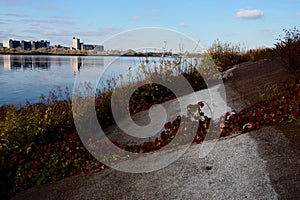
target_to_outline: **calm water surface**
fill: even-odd
[[[27,101],[34,103],[39,101],[39,97],[43,94],[47,96],[51,90],[56,89],[59,87],[64,90],[67,86],[72,92],[75,79],[82,74],[89,74],[93,75],[99,73],[99,71],[103,72],[104,74],[101,80],[107,79],[126,73],[130,67],[137,67],[141,63],[141,59],[137,57],[123,57],[119,58],[115,57],[95,56],[43,56],[19,55],[0,55],[0,105],[9,104],[24,105]]]

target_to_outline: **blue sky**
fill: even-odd
[[[71,40],[73,36],[79,37],[84,43],[100,44],[106,39],[120,32],[143,27],[157,27],[171,29],[182,33],[200,42],[201,45],[206,48],[210,46],[214,40],[218,39],[223,42],[244,43],[246,47],[250,48],[267,47],[272,47],[279,35],[283,33],[282,29],[287,28],[300,27],[300,0],[210,0],[204,1],[200,0],[172,1],[167,0],[163,1],[154,0],[150,1],[143,0],[111,1],[92,0],[78,1],[74,1],[53,0],[49,1],[27,0],[0,0],[0,41],[10,38],[14,39],[35,40],[45,39],[51,41],[51,45],[60,44],[66,46],[71,46]],[[119,49],[117,46],[109,48]]]

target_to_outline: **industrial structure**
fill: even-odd
[[[4,43],[0,43],[0,48],[4,47],[2,48],[14,49],[18,48],[22,50],[33,50],[41,48],[50,48],[50,41],[45,40],[33,41],[31,39],[31,41],[7,39],[2,41]],[[81,40],[78,38],[73,37],[72,41],[72,45],[71,49],[76,50],[85,50],[96,51],[101,52],[99,51],[104,51],[104,46],[102,45],[85,44],[79,41]],[[69,48],[69,47],[65,47],[66,50],[71,48]],[[61,47],[59,44],[58,47]],[[58,46],[53,46],[56,47]]]
[[[99,45],[85,44],[79,41],[81,40],[78,38],[73,37],[72,42],[72,49],[75,50],[89,50],[100,51],[104,51],[104,47],[103,45]]]
[[[3,47],[6,48],[21,48],[23,50],[32,50],[42,48],[49,48],[50,46],[50,41],[45,40],[35,41],[28,41],[20,40],[22,41],[9,39],[7,40],[3,40]]]
[[[73,37],[72,42],[72,49],[77,50],[79,50],[81,47],[80,39],[78,38]]]

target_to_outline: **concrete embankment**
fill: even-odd
[[[16,195],[13,199],[51,199],[55,200],[62,199],[300,199],[300,149],[299,140],[300,120],[291,124],[283,124],[276,126],[265,127],[245,134],[208,141],[215,144],[207,156],[203,158],[198,157],[203,144],[193,145],[177,160],[171,164],[159,170],[147,173],[126,173],[109,168],[102,171],[95,171],[88,174],[71,177],[54,183],[32,188]],[[280,67],[276,60],[272,62],[248,64],[236,68],[233,72],[233,76],[225,82],[228,108],[239,110],[260,100],[258,91],[254,89],[266,83],[278,84],[287,78],[292,76]],[[171,157],[174,151],[164,152],[164,159]],[[271,91],[265,90],[266,94]]]

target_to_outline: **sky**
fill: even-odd
[[[300,28],[300,0],[209,0],[205,1],[199,0],[171,1],[167,0],[163,1],[154,0],[150,1],[142,0],[113,1],[91,0],[80,1],[46,0],[41,1],[35,0],[0,0],[0,42],[4,39],[31,40],[50,40],[51,45],[71,46],[73,36],[80,38],[82,42],[89,44],[103,44],[117,34],[147,27],[155,27],[159,29],[171,30],[191,38],[204,48],[208,48],[216,40],[237,44],[241,44],[247,48],[273,47],[279,37],[283,33],[283,29]],[[125,37],[111,45],[107,44],[106,49],[114,49],[123,50],[133,44],[137,46],[143,39],[157,37],[146,31],[142,33],[144,37],[138,37],[133,41]],[[161,46],[166,45],[167,38],[160,39]],[[126,45],[122,47],[121,43]]]

